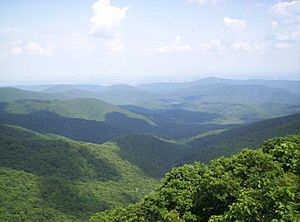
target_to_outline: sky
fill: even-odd
[[[276,79],[300,79],[300,0],[287,1],[267,0],[173,0],[58,0],[0,0],[0,84],[51,84],[55,83],[132,84],[162,81],[187,81],[212,76],[226,78],[246,79],[251,78]]]

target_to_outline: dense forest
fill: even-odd
[[[1,221],[13,222],[18,221],[84,221],[94,212],[101,211],[119,206],[125,206],[136,201],[151,191],[157,182],[154,178],[147,176],[137,167],[121,157],[118,153],[120,149],[116,144],[110,142],[100,145],[89,143],[77,142],[53,135],[48,136],[39,134],[23,128],[12,126],[0,126],[0,203]]]
[[[0,222],[300,222],[300,0],[177,0],[159,0],[155,1],[137,0],[0,0]]]
[[[100,145],[89,143],[77,142],[55,135],[43,135],[18,127],[1,125],[0,130],[0,161],[1,199],[0,204],[1,218],[8,221],[86,221],[91,216],[90,221],[247,221],[293,221],[299,216],[298,196],[299,192],[300,154],[300,135],[274,138],[263,143],[257,151],[245,149],[240,153],[228,158],[222,157],[211,161],[209,165],[199,162],[174,168],[166,174],[161,183],[157,185],[159,180],[164,173],[176,165],[173,161],[183,153],[182,147],[150,136],[133,135]],[[138,201],[144,194],[148,194],[142,200],[125,208],[119,208]]]
[[[55,85],[25,86],[0,88],[0,221],[16,222],[57,221],[97,222],[102,221],[146,221],[171,221],[297,221],[299,217],[299,141],[300,127],[299,81],[273,81],[247,80],[243,81],[210,78],[197,81],[182,83],[157,83],[137,86]]]
[[[198,163],[183,166],[179,168],[174,168],[171,172],[167,173],[156,191],[144,197],[141,201],[126,208],[120,208],[96,214],[90,218],[89,222],[96,222],[147,221],[151,222],[162,221],[179,222],[190,221],[208,221],[212,222],[223,221],[300,221],[299,193],[300,159],[300,135],[294,135],[292,136],[275,138],[265,142],[260,149],[256,151],[245,149],[240,153],[228,158],[223,157],[212,161],[210,165]]]

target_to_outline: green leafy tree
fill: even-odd
[[[100,213],[93,216],[89,222],[106,221],[116,222],[123,221],[139,222],[137,221],[157,222],[155,221],[166,222],[172,221],[179,222],[190,222],[194,221],[205,222],[232,221],[249,222],[264,221],[268,222],[291,221],[300,221],[299,206],[299,176],[297,172],[299,160],[299,135],[282,138],[275,138],[264,143],[261,150],[254,150],[244,149],[241,153],[228,158],[222,157],[213,161],[208,165],[197,163],[173,169],[170,173],[167,173],[161,184],[155,192],[147,196],[140,202],[129,207]]]

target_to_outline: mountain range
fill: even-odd
[[[245,148],[258,149],[264,141],[274,137],[300,134],[300,81],[272,80],[236,80],[212,78],[208,78],[197,81],[180,83],[157,83],[134,86],[122,85],[109,86],[93,85],[47,85],[4,87],[0,88],[0,208],[1,218],[7,221],[87,221],[93,214],[118,207],[124,207],[139,200],[145,195],[151,193],[167,172],[188,163],[199,162],[206,163],[223,156],[229,157],[240,152]]]

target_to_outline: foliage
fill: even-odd
[[[131,118],[144,119],[142,120],[149,121],[148,119],[141,115],[137,114],[131,112],[114,105],[110,104],[98,99],[83,98],[83,99],[56,100],[27,100],[21,100],[13,101],[4,104],[5,106],[5,111],[9,113],[28,114],[40,111],[47,111],[52,112],[64,117],[73,118],[77,118],[89,120],[104,121],[107,114],[116,112],[121,113]]]
[[[155,178],[162,178],[164,174],[172,168],[185,154],[187,147],[174,143],[168,142],[156,137],[148,135],[130,135],[122,137],[112,140],[117,143],[120,148],[119,155],[123,158],[136,165],[148,175]]]
[[[61,135],[79,141],[102,143],[114,138],[128,134],[145,134],[154,135],[168,139],[176,139],[189,137],[212,130],[228,128],[234,127],[234,125],[206,124],[206,122],[220,117],[216,114],[202,113],[180,110],[163,110],[155,112],[139,112],[135,113],[104,102],[100,100],[92,99],[75,99],[62,101],[56,100],[49,101],[27,100],[23,100],[6,103],[0,103],[0,123],[4,124],[17,125],[42,133],[51,133]]]
[[[2,113],[0,111],[0,123],[5,124],[16,125],[36,131],[42,133],[48,133],[60,135],[79,141],[98,143],[102,143],[107,141],[113,138],[123,134],[125,131],[112,126],[107,124],[103,122],[95,121],[73,118],[68,118],[57,115],[57,114],[46,111],[41,111],[26,115],[22,114]]]
[[[160,221],[164,222],[169,221],[181,222],[188,221],[208,221],[212,222],[223,221],[244,221],[248,222],[261,221],[296,221],[300,220],[299,207],[299,175],[294,174],[294,167],[287,168],[286,166],[293,166],[294,160],[298,158],[299,144],[300,135],[289,136],[289,137],[274,139],[266,142],[263,146],[263,150],[254,150],[244,149],[241,153],[228,158],[222,157],[211,162],[211,165],[197,163],[174,169],[166,175],[156,192],[148,195],[141,201],[126,208],[122,208],[95,214],[91,217],[90,222],[105,221],[119,222],[120,221],[145,221],[149,222]],[[279,159],[277,153],[269,151],[278,150],[278,146],[281,148],[287,147],[291,154],[289,158],[285,158],[286,152],[282,152]]]
[[[250,147],[253,149],[257,149],[264,141],[273,137],[284,136],[291,134],[300,134],[300,127],[299,129],[300,122],[300,114],[291,115],[277,118],[275,118],[261,121],[227,130],[220,134],[208,136],[195,140],[189,143],[191,147],[190,154],[184,158],[184,161],[195,161],[208,162],[212,160],[221,156],[230,156],[241,151],[245,147]]]
[[[30,173],[25,172],[20,170],[15,170],[7,168],[0,168],[0,209],[1,221],[13,222],[18,221],[30,221],[28,222],[43,221],[49,222],[56,221],[75,221],[74,217],[64,215],[64,214],[54,208],[48,207],[46,203],[40,198],[40,192],[39,188],[40,184],[38,177]]]
[[[263,151],[273,156],[275,160],[279,162],[283,165],[283,169],[286,171],[290,171],[297,174],[299,177],[300,173],[300,137],[295,135],[294,136],[286,137],[280,137],[268,140],[262,146]]]
[[[54,98],[50,95],[30,91],[22,90],[10,87],[2,87],[4,88],[0,88],[0,102],[7,102],[17,100],[28,99],[41,100],[52,99]]]
[[[89,217],[93,213],[117,207],[125,206],[136,201],[153,189],[156,181],[146,175],[136,166],[119,156],[119,147],[114,143],[108,143],[100,145],[73,141],[68,139],[56,136],[46,136],[18,127],[0,125],[0,204],[1,220],[6,221],[67,221],[83,220]]]

